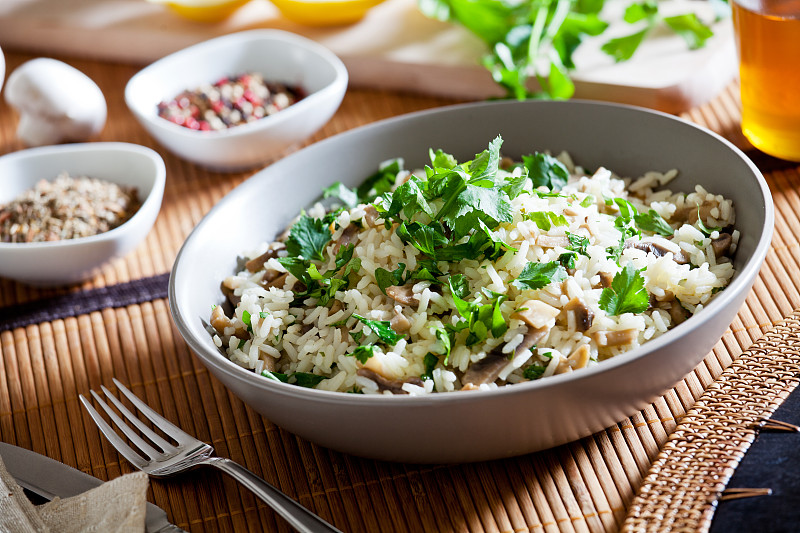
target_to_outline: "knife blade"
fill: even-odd
[[[103,481],[60,462],[29,450],[0,441],[0,455],[8,471],[21,487],[49,501],[56,497],[66,498],[77,495],[101,485]],[[186,533],[169,522],[165,510],[147,501],[146,507],[145,528],[146,533]]]

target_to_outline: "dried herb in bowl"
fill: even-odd
[[[21,243],[56,241],[90,236],[106,232],[124,223],[138,210],[141,205],[135,188],[125,187],[103,180],[85,176],[73,177],[63,172],[53,181],[41,180],[32,188],[25,191],[9,203],[0,206],[0,242]]]

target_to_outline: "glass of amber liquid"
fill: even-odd
[[[733,18],[740,68],[742,111],[742,132],[754,146],[764,152],[779,158],[800,162],[800,0],[732,0]]]

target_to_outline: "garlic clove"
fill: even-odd
[[[60,61],[48,58],[37,58],[23,64],[13,71],[6,82],[5,94],[6,102],[20,114],[17,135],[27,146],[37,146],[67,142],[78,142],[87,140],[101,131],[105,124],[107,113],[106,103],[101,90],[91,79],[80,71]]]

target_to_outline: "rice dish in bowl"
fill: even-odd
[[[325,198],[298,216],[280,238],[247,252],[241,270],[221,283],[232,309],[215,305],[209,320],[215,344],[235,363],[267,378],[322,390],[354,393],[423,395],[438,392],[485,390],[581,370],[641,346],[703,309],[734,278],[733,258],[739,239],[733,202],[698,185],[691,191],[670,191],[669,184],[678,170],[654,170],[635,177],[620,177],[602,166],[588,171],[574,163],[569,154],[532,153],[515,162],[502,157],[500,136],[470,161],[460,162],[442,150],[430,151],[430,163],[423,169],[404,171],[401,160],[388,161],[361,185],[352,189],[338,182],[325,189]]]

